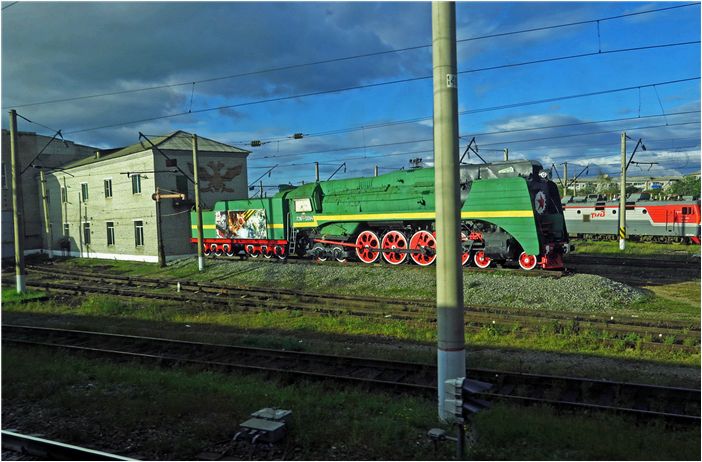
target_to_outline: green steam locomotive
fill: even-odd
[[[274,197],[216,202],[212,210],[203,211],[204,254],[286,259],[289,255],[313,258],[319,261],[355,259],[370,264],[383,260],[391,266],[411,262],[421,266],[431,265],[436,260],[434,168],[415,168],[377,176],[317,182],[295,187],[283,185]],[[488,268],[492,262],[517,261],[525,271],[535,268],[554,269],[563,267],[562,257],[570,248],[558,190],[540,163],[533,161],[511,161],[460,166],[461,232],[462,264]],[[197,243],[197,217],[195,212],[191,213],[192,242]]]

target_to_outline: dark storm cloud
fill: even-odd
[[[430,42],[429,4],[315,3],[82,3],[26,3],[3,16],[3,106],[203,79],[291,65],[366,52],[386,50],[394,46]],[[194,92],[190,85],[77,102],[27,107],[22,111],[52,126],[78,128],[140,119],[187,110],[193,94],[193,107],[211,107],[220,104],[357,85],[374,80],[421,72],[428,73],[429,50],[404,54],[395,54],[236,78],[195,85]],[[403,27],[380,27],[384,20]]]

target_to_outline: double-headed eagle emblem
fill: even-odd
[[[200,181],[208,183],[207,187],[203,187],[201,182],[200,192],[234,192],[234,189],[227,187],[226,183],[241,174],[242,166],[226,167],[224,163],[217,161],[210,161],[204,166],[199,166],[198,171]],[[194,173],[193,163],[187,163],[191,173]]]

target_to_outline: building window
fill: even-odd
[[[90,245],[91,243],[90,227],[90,223],[84,221],[83,226],[83,232],[84,242],[86,245]]]
[[[6,167],[7,167],[5,163],[2,163],[2,189],[8,189],[7,176]]]
[[[81,193],[82,201],[85,202],[88,200],[88,184],[86,183],[81,183]]]
[[[111,198],[112,196],[112,180],[110,179],[105,179],[104,182],[104,186],[105,198]]]
[[[178,193],[185,194],[187,197],[188,191],[188,180],[186,176],[184,175],[180,175],[176,176],[176,190]]]
[[[115,239],[114,222],[106,222],[107,238],[107,245],[110,246],[114,246],[115,244]]]
[[[68,223],[64,223],[63,226],[63,235],[66,237],[70,236],[69,235],[69,225]]]
[[[144,238],[143,221],[134,221],[135,241],[135,246],[139,247],[144,245]]]
[[[65,187],[61,187],[61,199],[62,203],[66,203],[68,202],[67,197],[67,191]]]
[[[136,194],[141,193],[141,176],[137,174],[132,176],[132,190],[133,194]]]

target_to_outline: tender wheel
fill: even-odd
[[[414,253],[410,254],[411,259],[418,265],[423,266],[430,266],[436,259],[436,241],[434,236],[427,231],[422,230],[415,233],[410,240],[410,250],[418,250],[425,249],[429,251],[425,254],[416,254]]]
[[[524,252],[522,252],[519,257],[519,264],[522,269],[527,270],[531,270],[535,268],[537,264],[538,260],[536,256],[527,254]]]
[[[253,245],[250,244],[246,246],[246,252],[249,257],[253,258],[257,258],[259,255],[259,253]]]
[[[284,247],[277,244],[274,248],[274,253],[279,260],[286,260],[287,258]]]
[[[481,251],[477,251],[474,255],[474,261],[477,267],[484,269],[490,266],[492,259],[486,256],[482,250]]]
[[[382,239],[383,257],[385,261],[393,265],[398,265],[404,262],[407,258],[407,253],[394,252],[390,251],[390,252],[385,251],[386,249],[390,250],[397,249],[407,250],[407,240],[401,232],[393,230],[386,233]]]
[[[211,247],[211,252],[216,256],[220,256],[222,255],[222,251],[221,247],[217,246],[216,244],[212,244]]]
[[[368,250],[368,247],[373,248],[380,248],[380,240],[376,234],[372,231],[366,230],[359,234],[356,240],[356,245],[361,247],[356,247],[356,254],[360,261],[369,264],[376,262],[380,256],[380,252]]]
[[[272,258],[273,254],[270,252],[268,247],[266,246],[262,246],[261,251],[264,258],[268,259]]]
[[[203,249],[203,253],[205,256],[209,256],[211,253],[210,248],[206,247]]]
[[[232,248],[229,244],[224,244],[223,246],[223,250],[225,254],[229,257],[233,257],[235,254]]]

